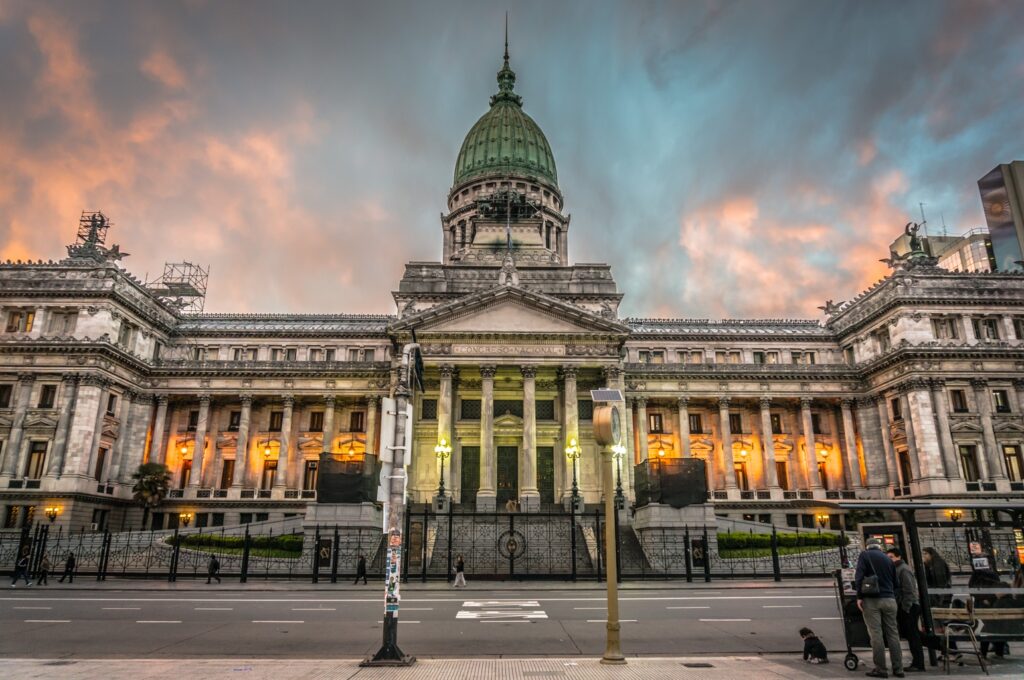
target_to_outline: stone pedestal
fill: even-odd
[[[663,504],[653,503],[636,509],[632,524],[634,529],[638,532],[651,529],[670,529],[683,531],[684,527],[689,527],[692,537],[699,537],[701,530],[706,526],[710,539],[716,531],[716,519],[713,505],[707,503],[676,508]]]
[[[452,500],[450,495],[447,494],[443,497],[436,495],[433,496],[431,501],[433,510],[436,513],[442,513],[447,514]]]
[[[315,529],[316,525],[320,526],[322,531],[327,527],[337,526],[350,528],[374,529],[383,532],[383,512],[376,504],[366,502],[347,504],[328,504],[312,503],[308,505],[303,523],[304,530],[310,535]]]
[[[524,492],[519,499],[520,512],[538,512],[540,509],[540,497],[539,492]]]
[[[477,511],[486,512],[495,512],[497,505],[496,498],[496,494],[479,491],[476,496],[476,507]]]

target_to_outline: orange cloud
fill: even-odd
[[[169,89],[176,90],[184,89],[187,85],[187,80],[184,72],[167,52],[163,50],[153,50],[141,65],[140,69],[143,73]]]

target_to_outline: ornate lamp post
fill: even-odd
[[[50,506],[45,508],[45,515],[49,520],[51,524],[54,523],[57,517],[61,513],[62,508],[58,506]]]
[[[581,449],[578,444],[577,440],[574,436],[565,450],[566,455],[572,464],[573,479],[572,480],[572,505],[574,509],[578,507],[578,493],[577,470],[577,462],[581,453]]]
[[[445,467],[445,460],[449,458],[452,451],[452,447],[447,442],[443,436],[434,448],[435,455],[441,463],[438,493],[438,499],[445,499],[445,477],[444,473]]]
[[[183,512],[179,514],[179,520],[186,529],[188,527],[193,517],[193,514],[189,512]]]
[[[621,509],[625,507],[625,501],[622,484],[621,471],[621,462],[626,452],[626,447],[619,444],[614,444],[611,448],[616,465],[617,477],[615,497],[616,501],[616,508]]]
[[[819,527],[823,529],[829,521],[829,515],[825,513],[816,513],[816,519],[819,525]]]
[[[958,566],[961,564],[957,531],[957,524],[962,518],[964,513],[962,509],[954,508],[950,508],[945,511],[945,513],[949,519],[954,525],[953,529],[954,551],[954,555]]]

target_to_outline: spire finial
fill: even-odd
[[[515,74],[511,69],[509,63],[508,38],[508,12],[506,12],[505,23],[505,46],[503,67],[498,71],[497,78],[499,86],[499,92],[491,97],[491,103],[492,107],[497,101],[510,101],[517,105],[521,105],[522,101],[520,97],[513,92],[516,78]]]
[[[508,66],[509,62],[508,37],[508,13],[506,10],[505,20],[505,24],[504,61],[505,66]]]

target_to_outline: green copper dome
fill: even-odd
[[[457,185],[468,179],[485,174],[502,173],[520,176],[536,176],[557,186],[557,174],[553,155],[547,140],[538,125],[522,109],[522,98],[514,93],[515,74],[509,67],[507,48],[503,67],[498,73],[499,92],[490,98],[491,109],[479,119],[466,136],[458,156],[455,168],[454,181]]]

